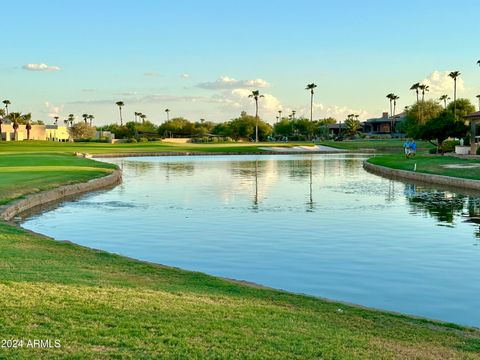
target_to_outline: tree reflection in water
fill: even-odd
[[[440,225],[454,227],[457,220],[479,224],[479,226],[475,232],[475,236],[480,239],[480,197],[460,194],[449,191],[433,190],[427,187],[411,184],[405,184],[405,195],[413,213],[428,215],[438,220]]]

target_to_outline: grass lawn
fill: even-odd
[[[88,181],[90,179],[104,176],[112,171],[116,167],[113,165],[76,157],[71,154],[53,153],[49,154],[43,153],[33,153],[29,154],[17,153],[13,154],[0,155],[0,205],[21,197],[25,195],[57,187],[63,185]]]
[[[0,222],[0,339],[39,339],[60,340],[62,348],[52,349],[8,349],[0,347],[0,358],[17,359],[48,358],[92,359],[115,358],[129,359],[180,358],[217,359],[221,358],[284,359],[411,359],[480,359],[480,331],[451,324],[444,324],[324,301],[316,298],[238,284],[203,274],[145,263],[32,234],[15,226]],[[4,152],[0,154],[0,201],[5,202],[31,192],[105,175],[113,169],[112,165],[75,157],[69,151],[83,151],[90,146],[95,149],[99,144],[26,143],[0,145]],[[99,149],[112,153],[112,146]],[[130,151],[126,145],[114,148]],[[138,151],[144,144],[135,144]]]
[[[356,140],[334,141],[325,141],[320,143],[320,144],[337,148],[342,149],[354,151],[376,150],[378,152],[386,152],[390,153],[395,152],[403,152],[403,145],[406,140],[388,139],[386,140]],[[424,141],[417,141],[417,148],[419,152],[433,148],[433,146],[431,143]]]
[[[370,158],[368,161],[373,164],[402,170],[413,171],[415,165],[416,163],[416,172],[426,173],[440,175],[463,178],[470,179],[480,180],[480,161],[471,159],[462,159],[450,156],[432,155],[418,155],[414,158],[407,160],[403,154],[396,154],[394,155],[383,155]],[[479,167],[453,168],[449,168],[448,165],[461,166],[466,166],[473,165]]]
[[[0,357],[29,359],[42,356],[77,358],[144,358],[185,358],[214,359],[223,358],[287,359],[408,359],[480,359],[480,331],[363,309],[273,290],[245,286],[202,274],[144,263],[99,251],[90,250],[70,243],[53,241],[5,224],[0,224],[0,333],[2,339],[43,339],[60,340],[62,347],[58,349],[0,349]]]

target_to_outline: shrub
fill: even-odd
[[[138,142],[144,143],[149,141],[148,140],[148,139],[144,137],[140,137],[138,140]]]
[[[442,152],[454,152],[455,150],[455,146],[459,145],[460,143],[459,141],[455,140],[444,140],[441,146]]]

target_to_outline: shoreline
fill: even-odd
[[[20,214],[29,212],[33,209],[37,208],[41,209],[45,204],[47,206],[66,201],[70,198],[118,185],[122,182],[122,171],[118,169],[106,176],[90,180],[84,183],[71,184],[29,195],[24,199],[17,200],[8,205],[0,206],[0,219],[11,223],[14,218]],[[280,288],[274,288],[247,280],[230,278],[206,274],[210,276],[237,284],[255,288],[266,289],[277,291],[299,296],[306,296],[320,301],[381,313],[424,321],[428,322],[434,325],[453,326],[471,330],[479,330],[480,328],[470,325],[456,323],[438,319],[434,319],[417,315],[390,310],[371,307],[346,301],[332,299],[308,294],[291,292]],[[167,153],[160,155],[157,153],[135,153],[133,154],[97,154],[96,158],[132,157],[151,156],[168,156],[173,154]],[[181,153],[177,153],[173,156],[198,155],[271,155],[268,153],[230,153],[189,153],[185,154]],[[118,255],[124,258],[133,261],[157,266],[183,270],[177,267],[142,260],[123,255]],[[13,225],[17,226],[30,233],[54,240],[47,235],[39,233],[23,228],[18,222]],[[104,250],[83,246],[66,240],[60,242],[68,242],[92,251],[110,252]],[[290,155],[301,154],[298,152],[281,153],[274,152],[271,154],[280,155]],[[315,152],[317,154],[325,154],[328,152]],[[303,154],[311,154],[312,152],[300,153]],[[340,153],[352,153],[348,151]],[[369,164],[373,167],[378,167],[375,165]],[[328,154],[339,153],[339,152],[333,152]],[[364,168],[367,163],[365,160]]]
[[[323,154],[336,154],[357,153],[351,151],[338,149],[338,151],[277,151],[239,152],[143,152],[121,153],[113,153],[83,154],[95,158],[112,158],[135,157],[150,157],[181,156],[214,156],[218,155],[222,156],[229,155],[301,155],[316,154],[314,155]]]
[[[376,175],[405,180],[415,181],[432,185],[436,185],[453,188],[480,191],[480,181],[471,179],[460,178],[442,175],[431,174],[390,168],[384,166],[372,164],[368,160],[363,162],[363,168],[368,171]]]

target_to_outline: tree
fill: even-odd
[[[443,107],[435,101],[431,100],[426,101],[422,101],[418,102],[411,106],[406,111],[406,118],[404,123],[405,133],[410,137],[415,137],[418,132],[420,127],[427,121],[434,118],[438,117],[442,111],[444,111]],[[419,114],[423,114],[420,117]]]
[[[410,88],[410,90],[415,90],[416,94],[417,103],[419,100],[419,95],[420,83],[416,82],[418,83],[414,83]]]
[[[390,93],[386,95],[386,98],[389,99],[390,111],[390,117],[391,117],[393,112],[392,111],[392,105],[393,97],[396,96],[392,93]]]
[[[344,130],[347,136],[354,136],[359,132],[361,128],[361,124],[360,121],[354,118],[355,115],[351,114],[344,122],[345,126]]]
[[[78,122],[73,125],[70,129],[70,133],[72,138],[75,139],[86,139],[95,137],[96,133],[96,129],[92,127],[88,124],[85,122]]]
[[[86,125],[87,123],[87,122],[89,115],[85,113],[81,115],[83,116],[82,117],[85,123]]]
[[[394,94],[392,97],[393,103],[393,112],[391,128],[392,135],[395,129],[395,124],[396,118],[395,120],[396,113],[396,109],[397,101],[399,98],[400,97]]]
[[[90,114],[89,116],[88,114],[88,117],[90,124],[88,125],[92,126],[92,122],[95,117],[94,116]]]
[[[72,126],[75,118],[74,114],[69,114],[68,116],[68,120],[70,127]]]
[[[117,101],[116,104],[119,108],[120,122],[121,127],[123,125],[122,110],[123,105],[124,107],[124,102],[122,101]]]
[[[450,103],[447,107],[447,111],[451,112],[455,117],[455,111],[458,118],[458,119],[462,119],[467,115],[471,113],[475,112],[475,106],[471,103],[470,99],[460,98],[455,101]]]
[[[256,120],[255,131],[255,142],[258,142],[259,137],[258,136],[259,130],[258,125],[259,127],[258,108],[258,102],[259,98],[265,97],[263,96],[265,95],[261,95],[259,91],[260,90],[253,90],[251,94],[247,97],[252,98],[253,98],[255,102],[255,116]]]
[[[446,110],[447,106],[447,102],[446,104],[447,100],[451,99],[447,96],[449,95],[443,94],[445,95],[440,96],[439,100],[444,102],[444,107]]]
[[[54,116],[55,122],[54,120],[54,125],[57,126],[58,124],[59,116]]]
[[[2,101],[5,106],[6,116],[10,115],[9,114],[8,107],[11,103],[10,100],[7,99]]]
[[[425,124],[421,126],[415,138],[426,140],[439,148],[443,142],[445,140],[450,137],[463,137],[468,133],[468,128],[462,120],[458,121],[450,111],[443,111],[438,116],[432,119],[428,120]]]
[[[30,140],[30,133],[32,126],[30,120],[29,123],[28,121],[26,125],[27,135],[27,140]]]
[[[429,86],[427,85],[422,84],[418,86],[420,87],[419,88],[422,92],[422,103],[425,99],[425,93],[429,91]]]
[[[454,104],[454,111],[453,113],[456,118],[456,100],[457,78],[462,74],[458,71],[453,71],[449,73],[449,77],[451,77],[454,81],[454,96],[453,100]]]
[[[475,96],[477,97],[476,98],[478,99],[479,105],[479,112],[480,110],[480,94]]]
[[[169,117],[170,109],[166,108],[168,109],[165,109],[166,114],[167,118],[167,121],[169,121]]]
[[[310,106],[310,121],[313,121],[313,104],[314,90],[317,86],[316,84],[312,83],[307,85],[305,89],[306,90],[310,90],[310,99],[311,97]]]
[[[146,115],[144,114],[140,114],[140,117],[142,121],[142,124],[145,124]]]

